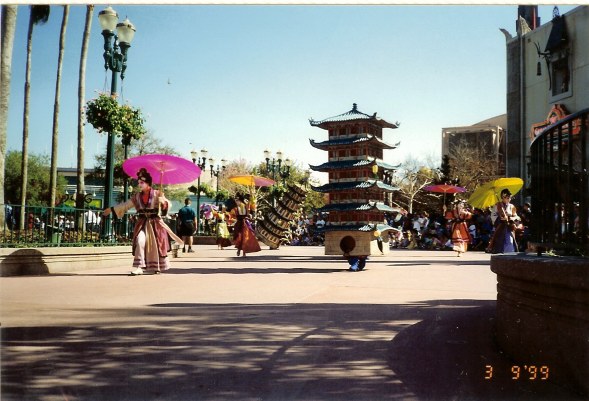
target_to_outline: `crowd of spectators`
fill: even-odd
[[[389,244],[390,248],[432,250],[452,250],[451,231],[452,222],[448,220],[440,213],[431,215],[424,211],[412,214],[404,211],[385,213],[383,222],[396,229],[381,234],[389,236]],[[324,246],[325,234],[321,229],[325,226],[328,216],[323,213],[315,213],[311,216],[306,215],[301,210],[291,222],[282,242],[283,245],[298,246]],[[493,234],[493,227],[490,210],[471,209],[472,217],[467,223],[472,240],[467,249],[478,251],[485,251]],[[519,249],[525,249],[526,234],[530,232],[526,224],[529,220],[529,205],[525,205],[522,209],[518,208],[518,213],[521,213],[526,230],[518,239]],[[201,232],[206,235],[210,235],[214,230],[214,222],[210,222],[201,216]],[[167,224],[175,230],[175,215],[167,216]]]
[[[433,214],[431,215],[424,211],[412,214],[404,211],[386,213],[383,222],[396,229],[381,234],[389,236],[389,244],[390,248],[432,250],[452,250],[451,232],[452,222],[446,219],[442,213]],[[294,246],[319,246],[324,244],[324,232],[319,229],[324,227],[328,216],[321,213],[316,213],[311,217],[307,217],[302,213],[291,222],[291,226],[283,244]],[[493,234],[494,227],[491,218],[491,210],[471,209],[472,217],[467,222],[471,239],[468,249],[476,251],[485,251]],[[525,228],[524,232],[517,237],[519,249],[525,249],[529,230],[530,211],[529,204],[517,209]]]
[[[385,214],[385,222],[396,230],[388,232],[391,248],[438,250],[453,250],[451,238],[452,221],[445,218],[441,213],[430,215],[426,212],[410,213],[402,211]],[[494,228],[491,217],[491,213],[489,209],[484,210],[475,208],[470,210],[473,216],[467,221],[469,233],[471,237],[471,242],[468,247],[469,250],[482,251],[486,250],[492,237]],[[528,203],[518,210],[525,230],[516,238],[520,249],[525,249],[529,230],[530,212]]]
[[[321,213],[316,213],[311,217],[305,216],[303,212],[299,212],[294,220],[291,221],[290,226],[282,243],[285,245],[298,246],[323,246],[325,237],[324,232],[320,230],[326,225],[326,216]]]

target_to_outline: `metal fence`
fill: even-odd
[[[100,210],[92,209],[78,209],[70,207],[55,207],[25,206],[25,221],[21,225],[20,216],[20,205],[14,205],[4,204],[3,207],[5,215],[4,224],[0,232],[0,247],[39,247],[62,246],[96,246],[129,245],[131,241],[134,225],[134,215],[127,214],[123,219],[115,219],[111,217],[103,217]],[[111,222],[109,232],[105,232],[104,225],[108,218]]]
[[[530,163],[532,210],[532,237],[539,254],[550,249],[559,254],[589,255],[589,222],[588,218],[589,200],[588,155],[589,108],[568,116],[543,130],[534,140],[531,145],[531,158]]]

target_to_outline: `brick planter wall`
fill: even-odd
[[[549,379],[568,387],[572,387],[584,394],[589,394],[589,260],[580,258],[546,257],[511,255],[494,255],[491,259],[491,270],[496,273],[498,282],[496,335],[499,345],[520,365],[548,366],[550,370]]]

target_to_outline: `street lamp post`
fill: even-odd
[[[226,167],[226,160],[224,159],[221,160],[221,168],[217,163],[216,167],[216,171],[215,169],[214,171],[215,159],[209,157],[209,161],[211,178],[215,177],[216,179],[216,205],[218,208],[219,200],[218,202],[219,194],[219,174],[223,175],[222,174]]]
[[[110,6],[99,13],[98,17],[102,30],[102,34],[104,38],[104,53],[103,53],[105,70],[109,69],[112,71],[111,86],[111,96],[115,96],[117,92],[117,82],[119,72],[122,80],[124,79],[127,59],[127,53],[134,36],[136,30],[133,24],[127,18],[122,22],[118,23],[118,15]],[[114,132],[108,132],[106,162],[105,181],[104,206],[111,206],[113,202],[114,166]],[[102,235],[105,238],[110,238],[112,234],[111,229],[111,220],[106,218]]]
[[[204,147],[201,151],[202,157],[198,157],[198,151],[194,150],[190,152],[193,163],[197,165],[203,172],[206,170],[206,163],[207,159],[206,157],[208,152]],[[197,218],[197,236],[200,232],[200,174],[197,183],[197,189],[196,193],[197,199],[197,208],[196,212]],[[202,161],[199,160],[202,158]]]
[[[287,158],[288,159],[282,160],[283,155],[281,151],[277,151],[275,157],[271,157],[271,151],[267,149],[264,152],[264,157],[266,161],[266,174],[270,175],[275,182],[277,174],[281,178],[283,182],[290,176],[290,168],[292,164],[291,160]],[[272,196],[272,203],[274,208],[276,205],[276,201],[274,196]]]

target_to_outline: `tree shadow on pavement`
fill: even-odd
[[[1,367],[2,400],[167,400],[429,400],[524,399],[550,391],[560,400],[571,396],[565,390],[540,384],[536,386],[507,385],[507,380],[484,381],[485,365],[493,365],[498,371],[511,363],[493,347],[492,336],[494,301],[433,301],[393,305],[371,304],[198,304],[186,303],[154,304],[142,308],[88,309],[71,311],[85,316],[84,323],[50,326],[2,327]]]

